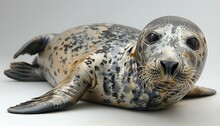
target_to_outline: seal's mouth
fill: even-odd
[[[158,81],[158,83],[165,84],[177,84],[177,82],[173,80],[169,80],[165,81],[166,80],[162,80]]]
[[[155,63],[148,63],[150,64],[146,64],[146,66],[139,66],[139,73],[142,83],[147,83],[163,85],[172,86],[179,86],[184,85],[190,88],[191,87],[193,86],[196,81],[198,77],[195,70],[194,69],[187,66],[188,65],[183,65],[181,69],[173,76],[168,74],[164,74],[167,72],[161,71],[164,69],[158,69],[158,68]]]
[[[174,78],[176,77],[168,74],[161,74],[161,79],[158,80],[158,83],[165,84],[177,84],[177,80]],[[162,71],[161,73],[163,73]],[[156,79],[155,81],[157,81]]]

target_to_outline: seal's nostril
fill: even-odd
[[[165,74],[173,76],[175,71],[177,68],[179,63],[178,62],[166,61],[160,61],[160,63],[163,69]]]

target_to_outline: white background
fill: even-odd
[[[211,126],[220,126],[219,118],[220,112],[220,98],[219,94],[211,97],[204,98],[183,100],[171,108],[166,110],[153,112],[143,111],[133,111],[106,106],[85,102],[79,102],[74,106],[65,111],[44,114],[32,115],[21,115],[11,114],[6,111],[8,107],[30,99],[30,98],[38,96],[52,89],[46,82],[18,82],[10,79],[3,75],[3,71],[8,68],[9,64],[12,60],[13,55],[26,41],[35,36],[47,33],[58,33],[75,26],[86,24],[104,22],[121,24],[130,26],[141,29],[152,20],[161,16],[170,15],[174,15],[184,17],[189,19],[196,23],[202,30],[206,36],[209,52],[207,62],[203,74],[197,84],[210,87],[220,91],[219,70],[220,72],[220,43],[219,39],[220,35],[220,1],[208,0],[204,1],[200,0],[136,0],[77,0],[0,0],[0,126],[7,126],[11,125],[22,126],[55,126],[59,125],[84,126],[89,126],[94,125],[99,126],[120,126],[124,125],[129,126],[135,125],[142,126]],[[29,56],[22,56],[17,60],[24,60],[30,62],[33,58]]]

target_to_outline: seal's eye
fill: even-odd
[[[160,38],[159,34],[155,32],[152,32],[148,34],[146,38],[145,43],[149,44],[153,44],[159,40]]]
[[[197,38],[193,37],[189,37],[186,42],[187,46],[188,46],[192,49],[194,50],[198,50],[200,45],[199,46],[199,42]]]

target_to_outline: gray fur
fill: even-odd
[[[113,24],[95,24],[76,27],[57,35],[50,40],[39,53],[36,60],[42,75],[51,85],[55,87],[51,92],[20,106],[31,107],[35,107],[43,102],[50,105],[61,104],[66,104],[70,105],[70,100],[74,105],[81,98],[86,100],[129,109],[148,110],[157,110],[169,107],[183,98],[189,90],[193,88],[194,84],[198,79],[201,73],[205,63],[207,52],[207,48],[203,34],[199,28],[195,24],[188,20],[180,17],[167,16],[155,20],[151,22],[141,31],[137,29],[126,26]],[[159,61],[171,61],[179,64],[175,71],[173,76],[166,75]],[[186,44],[186,40],[191,36],[195,36],[199,41],[200,47],[197,51],[190,49]],[[152,30],[160,34],[160,39],[152,45],[148,45],[146,37]],[[14,113],[28,113],[25,111],[19,110],[17,106],[8,110]],[[37,110],[38,113],[48,111],[44,108],[43,111]],[[60,109],[66,106],[59,108]]]

